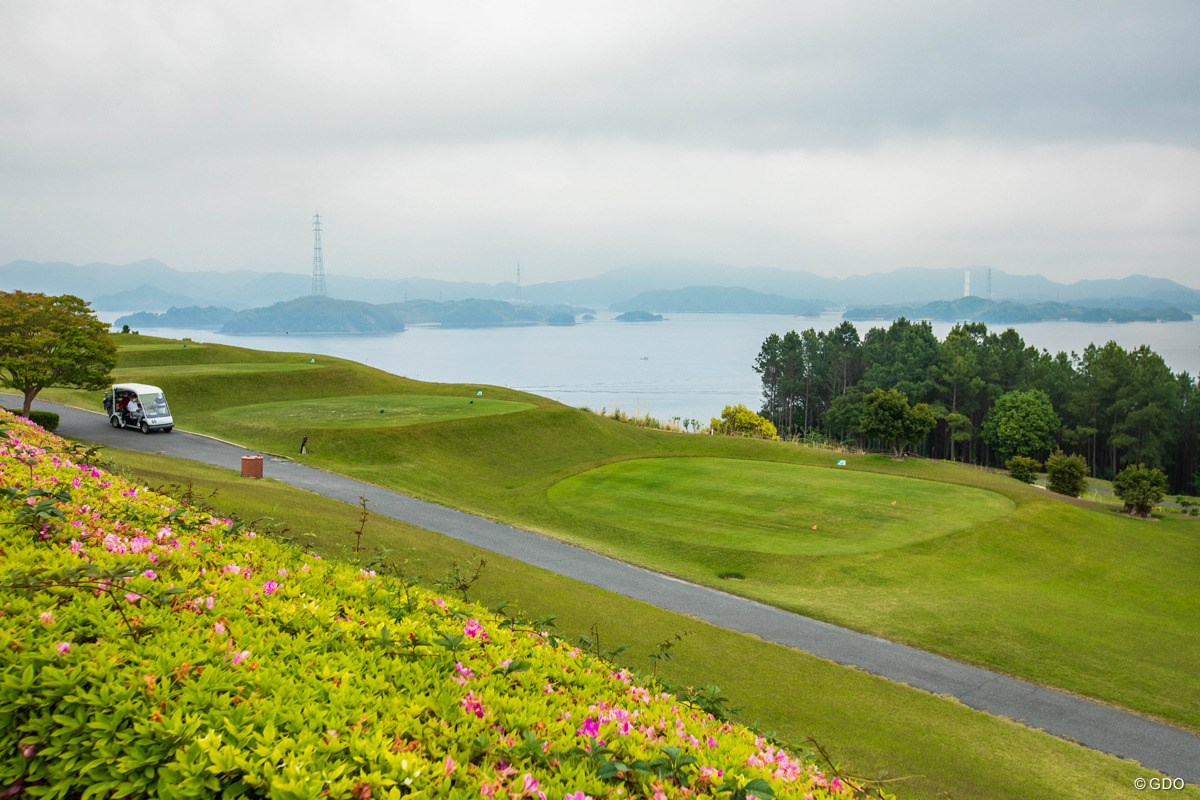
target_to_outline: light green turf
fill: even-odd
[[[548,489],[549,501],[561,511],[581,520],[600,519],[685,559],[701,553],[718,566],[743,553],[822,556],[880,551],[932,539],[992,520],[1015,509],[1014,502],[995,492],[891,476],[824,468],[732,459],[694,458],[659,458],[624,461],[599,467],[562,480]]]
[[[283,401],[220,409],[214,412],[214,418],[226,422],[249,423],[256,427],[284,428],[292,430],[354,428],[374,428],[417,425],[442,421],[514,413],[535,408],[533,404],[471,396],[405,395],[333,396],[310,401]]]
[[[125,334],[121,343],[121,350],[128,353],[139,352],[160,351],[190,349],[201,349],[207,347],[207,345],[191,342],[184,343],[176,340],[169,340],[152,337],[141,337],[147,340],[147,343],[139,343],[128,341],[134,336]]]
[[[556,632],[570,641],[598,631],[604,651],[628,643],[620,662],[645,671],[657,646],[677,634],[688,634],[671,649],[671,659],[660,663],[659,676],[681,685],[716,685],[739,708],[738,718],[796,743],[813,736],[849,776],[892,780],[886,788],[903,800],[970,798],[977,800],[1131,800],[1146,795],[1133,790],[1133,780],[1154,775],[1143,768],[938,697],[792,650],[642,604],[500,556],[482,553],[461,542],[374,515],[365,527],[364,545],[368,550],[387,549],[389,561],[429,585],[460,563],[481,555],[487,563],[470,596],[491,605],[510,600],[528,618],[556,615]],[[260,531],[277,524],[288,527],[288,536],[331,557],[350,557],[359,509],[268,480],[241,479],[235,472],[157,456],[109,450],[107,455],[152,487],[187,489],[220,509],[257,522]],[[1200,798],[1200,788],[1170,792],[1176,798]]]
[[[293,363],[225,363],[161,366],[147,366],[118,369],[115,373],[118,382],[135,378],[140,382],[147,382],[159,375],[182,376],[216,376],[232,374],[276,372],[317,369],[323,365],[303,362]]]

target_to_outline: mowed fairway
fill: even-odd
[[[433,422],[514,413],[534,408],[533,404],[478,397],[429,395],[370,395],[332,397],[310,400],[283,401],[222,409],[213,413],[217,419],[255,426],[282,427],[297,430],[320,428],[372,428],[419,425]]]
[[[548,489],[549,500],[563,512],[622,529],[645,541],[652,540],[678,554],[705,558],[718,573],[735,557],[748,552],[784,555],[830,555],[880,551],[939,537],[998,517],[1014,509],[1014,502],[994,492],[902,477],[796,465],[721,458],[655,458],[617,462],[565,479]]]

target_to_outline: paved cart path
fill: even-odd
[[[1188,783],[1200,783],[1200,735],[1068,693],[1043,687],[880,638],[850,630],[654,572],[550,538],[353,479],[267,455],[265,459],[265,476],[354,505],[361,495],[367,497],[373,511],[646,603],[861,669],[936,694],[953,696],[972,708],[1009,718],[1094,749],[1130,759]],[[37,401],[34,406],[61,414],[60,435],[124,449],[163,454],[237,470],[241,457],[256,452],[205,436],[180,432],[147,434],[110,428],[104,415]],[[17,398],[0,395],[0,401],[11,407]]]

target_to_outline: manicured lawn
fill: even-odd
[[[954,701],[927,694],[801,653],[644,605],[502,557],[474,550],[469,545],[374,515],[367,522],[364,544],[369,549],[386,548],[389,560],[409,575],[422,575],[427,585],[480,555],[488,562],[470,597],[491,604],[509,600],[529,619],[557,615],[556,632],[570,640],[599,632],[602,650],[628,643],[620,663],[645,671],[658,645],[677,634],[686,633],[658,669],[660,676],[681,685],[718,685],[740,711],[737,717],[796,743],[813,736],[850,775],[895,780],[886,787],[903,799],[974,798],[981,800],[1046,800],[1050,798],[1136,798],[1133,779],[1152,775],[1140,767],[970,709]],[[286,537],[332,557],[350,557],[359,509],[270,481],[241,480],[234,472],[157,456],[110,450],[105,454],[152,487],[185,491],[245,520],[258,520],[259,529],[286,525]],[[1172,796],[1200,797],[1196,786]]]
[[[551,503],[561,512],[579,519],[581,529],[595,519],[626,532],[639,551],[671,553],[720,576],[730,561],[754,557],[843,555],[888,550],[939,537],[992,520],[1015,509],[1014,502],[995,492],[886,475],[758,461],[704,458],[658,458],[616,462],[584,472],[554,484],[547,492]]]
[[[307,463],[571,540],[604,553],[816,617],[1153,715],[1200,730],[1200,521],[1174,513],[1154,522],[1134,521],[1098,504],[1077,504],[988,471],[948,463],[851,455],[847,468],[832,468],[839,454],[782,443],[669,433],[636,428],[517,391],[494,387],[421,383],[339,359],[315,356],[321,369],[242,372],[218,376],[156,371],[180,427],[209,433],[272,453],[296,453],[300,433],[309,435]],[[472,397],[482,388],[486,398],[533,405],[529,411],[400,426],[257,426],[247,408],[266,403],[317,403],[359,395],[368,413],[378,397]],[[216,345],[184,347],[123,351],[120,373],[133,381],[141,368],[233,363],[307,364],[314,355],[259,352]],[[826,492],[786,494],[792,475],[823,485],[834,478],[875,488],[847,504]],[[688,537],[687,521],[706,513],[718,545]],[[54,390],[45,396],[97,408],[93,394]],[[632,477],[620,492],[603,489],[608,475]],[[678,477],[689,460],[709,473]],[[732,490],[751,493],[736,502],[721,495]],[[708,497],[691,482],[707,480]],[[848,518],[864,524],[838,531]],[[670,524],[661,531],[641,518]],[[940,505],[941,495],[960,501]]]
[[[304,430],[312,428],[384,428],[422,424],[440,421],[513,413],[535,408],[534,404],[470,396],[418,395],[388,395],[327,397],[319,400],[284,401],[218,409],[213,416],[222,422],[267,429]]]

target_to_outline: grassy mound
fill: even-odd
[[[201,797],[228,796],[367,798],[404,796],[566,798],[637,796],[861,797],[863,793],[736,725],[721,721],[523,623],[350,565],[321,560],[88,465],[85,453],[6,413],[0,413],[0,546],[4,555],[0,576],[0,785],[8,795]]]
[[[734,557],[741,559],[750,553],[777,556],[850,554],[885,550],[935,538],[992,520],[1015,508],[1010,500],[994,492],[898,477],[767,462],[706,458],[659,458],[624,461],[599,467],[561,481],[550,488],[549,498],[561,511],[584,519],[601,520],[651,549],[661,549],[720,571]]]

